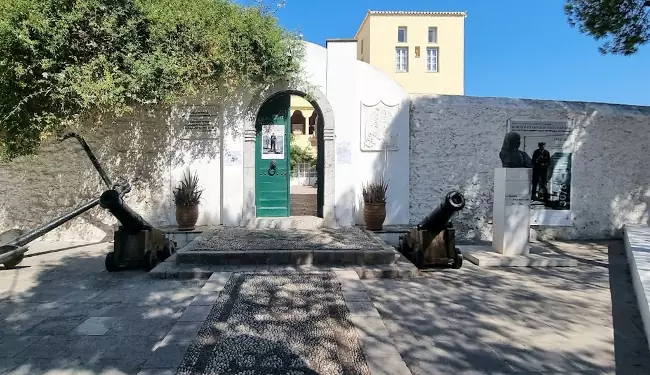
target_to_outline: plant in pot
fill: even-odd
[[[194,230],[198,219],[199,210],[198,208],[201,200],[201,196],[203,191],[198,188],[198,175],[190,172],[185,174],[180,182],[179,186],[175,188],[173,192],[176,208],[176,219],[179,231],[187,231]]]
[[[381,230],[386,217],[386,196],[388,184],[382,179],[371,182],[362,186],[362,193],[364,201],[364,221],[368,230]]]

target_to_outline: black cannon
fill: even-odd
[[[23,259],[25,253],[29,250],[27,244],[87,211],[93,208],[99,204],[99,199],[96,199],[81,206],[76,209],[53,220],[36,229],[26,232],[19,229],[13,229],[0,234],[0,262],[6,268],[15,268]]]
[[[29,249],[27,245],[31,242],[100,204],[100,199],[97,198],[75,209],[56,218],[37,228],[30,231],[26,231],[19,229],[12,229],[0,234],[0,264],[3,264],[5,268],[14,268],[24,259],[24,255]],[[114,185],[108,177],[84,139],[75,133],[68,133],[59,139],[61,142],[72,137],[76,138],[82,146],[87,155],[98,173],[108,188],[113,189],[120,197],[130,191],[130,187],[129,183]]]
[[[463,209],[465,205],[465,200],[462,194],[456,191],[451,191],[445,197],[440,204],[415,227],[410,229],[405,236],[400,237],[399,251],[419,268],[436,265],[450,266],[457,269],[462,266],[463,259],[462,254],[455,244],[455,231],[451,219],[455,213]]]
[[[176,246],[175,242],[167,240],[163,232],[154,228],[131,209],[123,201],[123,196],[131,191],[131,187],[128,183],[114,184],[105,172],[83,137],[75,133],[68,133],[59,138],[61,142],[70,138],[75,138],[81,145],[108,189],[99,197],[29,232],[18,229],[12,229],[0,234],[0,263],[6,268],[13,268],[19,264],[28,250],[27,244],[53,230],[98,205],[108,210],[117,218],[121,225],[115,233],[114,251],[106,255],[106,267],[108,271],[116,271],[124,268],[143,267],[148,270],[156,266],[159,260],[164,260],[175,252]]]
[[[99,203],[102,208],[106,209],[121,223],[114,234],[114,251],[106,254],[105,265],[107,271],[114,272],[123,269],[142,267],[147,270],[153,269],[160,261],[164,261],[176,252],[176,243],[167,239],[165,233],[155,228],[134,211],[125,203],[117,190],[107,190],[101,195]]]

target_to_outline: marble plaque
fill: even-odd
[[[397,117],[399,110],[399,104],[389,105],[380,100],[377,104],[369,105],[361,102],[361,151],[381,151],[385,150],[394,151],[398,150],[398,135],[393,123]]]
[[[352,164],[352,157],[351,142],[347,141],[336,141],[336,164]]]

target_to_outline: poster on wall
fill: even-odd
[[[517,132],[521,137],[521,143],[520,150],[524,151],[531,157],[533,164],[531,194],[531,225],[558,226],[572,226],[571,199],[572,159],[574,148],[569,121],[521,120],[508,120],[508,131]]]
[[[284,137],[285,133],[285,125],[262,125],[262,159],[285,159],[284,149],[285,143]]]

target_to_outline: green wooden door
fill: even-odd
[[[267,101],[260,110],[256,123],[257,134],[256,145],[256,217],[286,217],[290,215],[290,95],[281,94]]]

